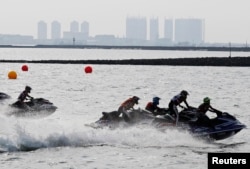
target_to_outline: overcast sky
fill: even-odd
[[[37,38],[37,23],[42,20],[48,23],[49,30],[52,21],[56,20],[60,22],[62,27],[62,31],[69,31],[70,22],[75,20],[79,22],[88,21],[90,25],[90,35],[94,36],[98,34],[112,34],[121,37],[125,37],[125,29],[126,17],[130,16],[133,17],[147,17],[147,19],[158,17],[160,24],[160,37],[163,37],[163,22],[165,18],[199,18],[205,20],[205,42],[227,42],[250,43],[250,0],[0,0],[0,34],[14,34],[31,35]]]

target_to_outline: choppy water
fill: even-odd
[[[136,50],[110,49],[52,49],[48,49],[44,48],[40,49],[39,48],[35,49],[29,48],[0,48],[0,59],[17,60],[15,59],[32,60],[70,60],[68,59],[75,60],[81,60],[104,59],[114,60],[119,59],[147,59],[170,58],[186,58],[209,57],[226,57],[231,56],[250,57],[250,52],[236,52],[232,51],[231,53],[226,51],[221,52],[195,51],[179,51],[157,50]]]
[[[84,65],[36,64],[28,64],[29,72],[21,72],[22,64],[6,63],[1,63],[0,70],[1,91],[10,94],[12,98],[0,104],[0,151],[0,168],[59,168],[157,168],[180,169],[192,168],[196,169],[207,168],[207,152],[250,152],[249,139],[249,128],[245,129],[236,135],[226,140],[210,143],[194,138],[188,133],[170,129],[162,132],[150,127],[135,127],[115,130],[90,128],[84,125],[94,122],[101,116],[101,112],[116,110],[122,101],[136,94],[141,98],[138,107],[144,108],[147,102],[155,95],[162,97],[160,107],[167,107],[170,98],[181,90],[186,89],[190,94],[188,98],[189,105],[198,106],[201,102],[203,97],[207,96],[211,97],[213,107],[233,114],[242,122],[248,126],[250,125],[249,107],[250,103],[250,68],[234,67],[201,67],[169,66],[93,65],[93,74],[84,74]],[[57,58],[66,59],[91,59],[89,53],[95,54],[92,59],[102,58],[110,59],[118,57],[123,58],[131,57],[146,58],[150,57],[159,58],[166,55],[165,51],[109,50],[94,50],[38,49],[29,49],[27,53],[26,49],[0,49],[0,59],[53,59]],[[45,118],[25,119],[5,116],[9,110],[8,104],[13,103],[26,84],[32,86],[32,96],[46,98],[53,102],[59,109],[53,114]],[[18,74],[18,78],[10,81],[7,77],[9,70],[15,70]],[[208,53],[204,52],[204,55],[216,55],[217,53]],[[172,56],[178,57],[173,54],[176,52],[170,52]]]

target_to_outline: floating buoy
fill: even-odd
[[[27,65],[23,65],[22,67],[22,71],[28,71],[28,66]]]
[[[17,77],[17,73],[14,71],[10,71],[8,74],[9,79],[16,79]]]
[[[92,67],[90,66],[86,66],[84,70],[85,70],[85,73],[92,73]]]

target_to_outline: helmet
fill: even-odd
[[[159,97],[153,97],[153,102],[157,102],[161,99]]]
[[[134,99],[132,100],[137,100],[137,102],[140,98],[136,96],[131,97]]]
[[[25,89],[27,91],[31,91],[32,88],[30,86],[26,86]]]
[[[210,99],[211,100],[209,97],[205,97],[203,100],[204,103],[210,103]]]
[[[138,101],[140,98],[136,96],[133,96],[132,99],[136,102],[134,103],[138,104]]]
[[[183,96],[186,96],[190,94],[186,91],[186,90],[182,90],[180,94]]]
[[[154,102],[157,106],[159,103],[160,98],[158,97],[153,97],[153,104]]]

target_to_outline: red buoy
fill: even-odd
[[[23,65],[22,67],[22,71],[28,71],[28,66],[27,65]]]
[[[85,70],[85,73],[92,73],[92,67],[90,66],[86,66],[84,70]]]

